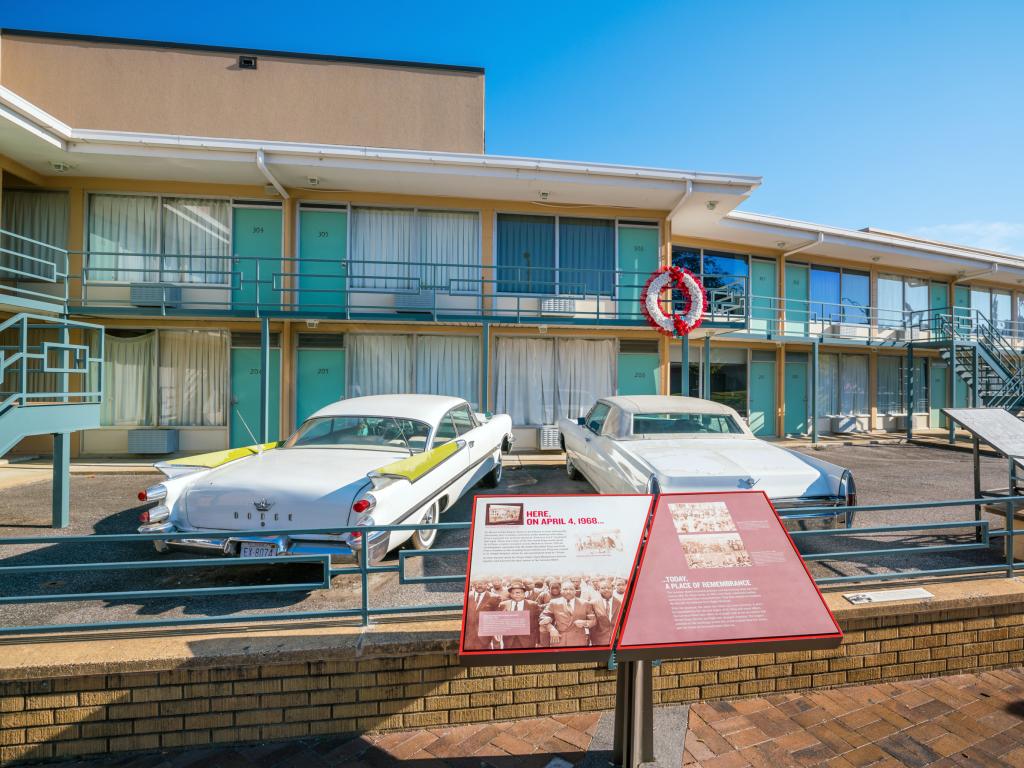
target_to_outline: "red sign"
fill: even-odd
[[[779,517],[762,491],[660,495],[649,535],[630,594],[616,653],[624,660],[838,647],[843,636]]]
[[[560,496],[477,496],[474,501],[462,634],[460,640],[460,661],[471,664],[511,663],[504,656],[522,664],[548,658],[548,654],[559,653],[561,658],[608,658],[618,629],[629,582],[635,570],[640,543],[650,515],[651,495],[564,495]]]

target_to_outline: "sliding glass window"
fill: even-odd
[[[749,276],[749,259],[747,255],[677,246],[673,248],[673,264],[689,270],[700,277],[707,292],[709,304],[714,305],[718,302],[735,297],[744,297],[747,293],[747,287]],[[731,304],[735,309],[717,309],[718,313],[742,315],[744,310],[742,300]],[[674,292],[674,301],[675,311],[679,312],[683,310],[683,304],[679,292]]]
[[[870,273],[847,270],[843,270],[841,280],[841,293],[842,319],[844,323],[865,325],[869,323],[870,315]]]
[[[223,285],[229,283],[230,221],[231,205],[229,200],[217,199],[105,194],[94,194],[89,197],[87,224],[87,253],[85,257],[85,280],[93,282],[161,282]]]
[[[813,266],[811,270],[810,281],[811,313],[811,320],[829,323],[836,323],[842,320],[841,306],[841,273],[838,268]]]
[[[559,221],[558,256],[558,292],[563,295],[592,296],[612,296],[614,291],[615,251],[615,223],[611,220],[561,217]]]
[[[555,247],[555,218],[546,216],[499,214],[497,218],[497,291],[505,293],[554,294],[556,274]]]

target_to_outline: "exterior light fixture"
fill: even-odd
[[[719,201],[715,200],[711,200],[706,203],[707,210],[711,211],[715,210],[717,206]]]
[[[49,165],[50,165],[53,170],[58,173],[63,173],[73,168],[71,164],[61,161],[50,161]]]
[[[307,177],[307,182],[309,186],[319,186],[321,182],[319,178],[320,177],[312,176]]]
[[[306,324],[307,328],[314,329],[318,327],[320,321],[317,319],[307,319]]]
[[[541,191],[537,194],[539,194],[539,198],[542,200],[547,200],[549,197],[549,192],[545,191]]]

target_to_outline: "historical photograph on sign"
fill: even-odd
[[[706,533],[736,531],[735,522],[729,512],[726,504],[722,502],[702,502],[700,503],[675,503],[667,505],[672,516],[677,534]]]
[[[463,653],[543,652],[568,649],[610,648],[625,600],[628,579],[632,572],[652,499],[648,496],[595,497],[591,496],[541,496],[510,499],[476,499],[461,649]]]
[[[597,554],[623,550],[621,530],[615,529],[583,534],[578,534],[576,538],[576,549],[580,554],[593,553]]]
[[[726,534],[713,534],[678,536],[686,557],[687,565],[692,569],[749,567],[753,565],[751,558],[740,536],[734,532]]]
[[[491,525],[523,525],[523,504],[488,504],[486,508],[486,524]]]

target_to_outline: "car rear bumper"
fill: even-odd
[[[353,540],[350,534],[340,534],[336,536],[319,536],[315,538],[304,538],[279,535],[204,537],[201,531],[186,531],[169,522],[140,526],[137,532],[148,534],[171,533],[195,533],[195,538],[174,538],[157,542],[169,548],[230,557],[238,557],[243,543],[269,544],[275,548],[275,556],[326,554],[336,563],[357,563],[363,548],[363,542],[368,542],[369,563],[376,563],[387,554],[390,535],[385,531],[371,531],[363,533],[361,537]]]

